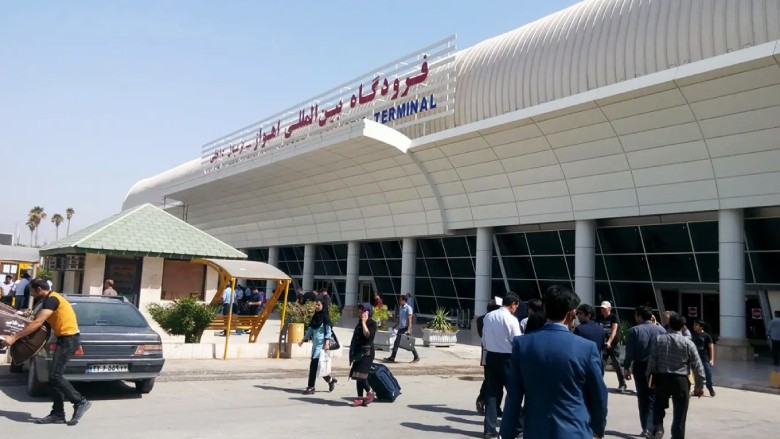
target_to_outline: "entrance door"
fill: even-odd
[[[360,303],[373,303],[373,286],[372,282],[364,281],[360,283]]]
[[[143,258],[107,256],[106,260],[105,273],[104,279],[112,279],[114,282],[114,288],[120,295],[124,295],[132,303],[138,306],[140,291],[141,277],[143,262]]]
[[[720,313],[719,306],[719,295],[712,293],[680,291],[680,312],[686,319],[687,327],[693,331],[693,325],[695,320],[704,320],[707,324],[706,330],[715,334],[719,333],[719,317]],[[667,309],[670,307],[666,303]]]

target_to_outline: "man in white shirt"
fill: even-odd
[[[10,306],[12,302],[13,296],[11,295],[13,286],[12,275],[5,275],[5,279],[4,283],[0,284],[0,303],[6,304],[6,305]]]
[[[227,316],[230,314],[230,310],[234,302],[234,295],[231,287],[229,283],[223,291],[222,295],[223,311],[223,315]]]
[[[484,319],[483,326],[483,346],[486,351],[485,364],[486,388],[484,428],[483,438],[498,438],[497,407],[504,388],[506,388],[508,378],[511,374],[511,356],[513,339],[521,334],[519,321],[514,315],[519,305],[520,300],[517,294],[510,292],[502,299],[502,307],[487,314]]]

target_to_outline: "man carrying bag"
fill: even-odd
[[[413,343],[410,339],[412,326],[413,312],[407,302],[407,298],[405,295],[401,295],[399,301],[398,320],[392,329],[398,328],[396,337],[390,357],[386,358],[384,361],[392,363],[395,362],[395,358],[399,347],[403,338],[407,339],[408,346],[413,355],[413,359],[410,363],[416,363],[420,361],[420,358]]]

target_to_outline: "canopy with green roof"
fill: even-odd
[[[246,259],[245,254],[212,236],[161,209],[150,204],[144,204],[125,211],[99,222],[76,233],[40,249],[41,256],[47,256],[67,254],[95,253],[117,256],[146,256],[185,260],[197,258]]]

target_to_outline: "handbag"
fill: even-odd
[[[334,329],[333,331],[333,327],[331,327],[331,332],[330,345],[329,350],[332,350],[331,351],[340,349],[341,346],[336,335]]]
[[[326,352],[324,351],[320,353],[317,375],[318,378],[328,377],[331,373],[331,356]]]

